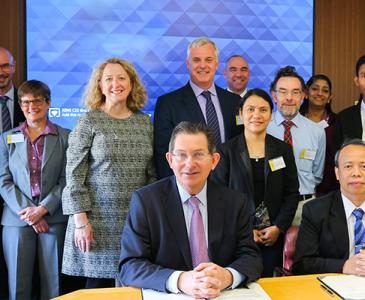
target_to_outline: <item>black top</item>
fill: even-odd
[[[261,204],[264,199],[265,195],[265,176],[264,172],[265,168],[265,158],[250,158],[252,169],[253,180],[254,188],[254,196],[255,208],[256,208]]]

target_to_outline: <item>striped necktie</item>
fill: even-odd
[[[11,121],[10,112],[7,106],[7,102],[9,98],[6,96],[0,96],[0,101],[2,108],[1,107],[2,119],[2,131],[4,132],[11,129],[12,127]]]
[[[219,124],[217,114],[215,108],[211,99],[211,95],[209,91],[204,91],[200,94],[206,99],[206,113],[207,125],[213,130],[215,143],[217,145],[221,143],[222,142],[220,132]]]
[[[365,243],[365,231],[364,226],[362,220],[364,212],[361,208],[356,208],[358,209],[354,209],[352,213],[355,217],[356,218],[354,232],[355,250],[355,254],[358,254],[362,248]]]

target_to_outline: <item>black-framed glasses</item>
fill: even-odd
[[[5,71],[9,71],[13,65],[14,64],[6,63],[4,64],[0,64],[0,69]]]
[[[44,103],[46,99],[44,98],[36,98],[32,100],[20,100],[19,102],[20,106],[25,107],[29,107],[31,103],[35,106],[40,106]]]

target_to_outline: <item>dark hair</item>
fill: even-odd
[[[19,86],[18,91],[18,97],[20,102],[22,100],[21,99],[24,95],[29,94],[34,95],[32,96],[42,97],[45,99],[46,103],[49,103],[51,98],[51,92],[47,84],[37,80],[29,80],[24,82]]]
[[[171,136],[169,144],[169,152],[172,152],[174,149],[176,137],[180,134],[187,134],[194,135],[202,133],[206,136],[208,144],[208,150],[211,154],[215,152],[216,151],[215,147],[214,136],[213,132],[206,124],[202,123],[195,123],[184,121],[178,124],[174,129]]]
[[[359,73],[361,66],[365,64],[365,55],[362,55],[357,61],[355,69],[356,74],[355,72],[355,74],[358,78],[359,74]]]
[[[334,160],[335,162],[335,166],[338,167],[339,159],[340,152],[346,147],[350,145],[354,145],[363,146],[365,147],[365,142],[363,140],[359,139],[348,139],[344,141],[338,151],[336,152]]]
[[[322,74],[316,74],[312,76],[311,76],[309,80],[307,81],[306,86],[307,90],[309,90],[310,86],[312,86],[315,82],[319,80],[323,80],[327,82],[328,86],[329,86],[330,94],[332,94],[332,83],[330,79],[326,75]],[[302,106],[301,104],[300,110],[299,112],[303,115],[304,115],[308,112],[309,100],[307,97],[303,100]],[[326,103],[325,108],[327,114],[333,114],[333,109],[332,111],[331,104],[332,100],[328,103]]]
[[[278,80],[282,77],[292,77],[296,78],[300,81],[302,89],[302,91],[305,91],[306,89],[305,83],[303,78],[297,73],[295,67],[293,66],[288,66],[282,68],[278,70],[275,77],[270,86],[270,91],[275,91]]]
[[[254,95],[259,97],[261,98],[269,104],[271,112],[272,112],[273,108],[273,104],[271,98],[267,92],[259,88],[253,88],[255,89],[248,90],[246,94],[244,95],[239,104],[239,109],[241,110],[244,104],[248,98]]]

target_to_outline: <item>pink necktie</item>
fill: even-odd
[[[205,235],[202,217],[199,207],[200,200],[197,197],[193,196],[188,199],[189,203],[193,209],[193,212],[190,225],[190,238],[189,236],[190,243],[190,247],[193,265],[194,269],[198,265],[203,262],[209,262]]]

